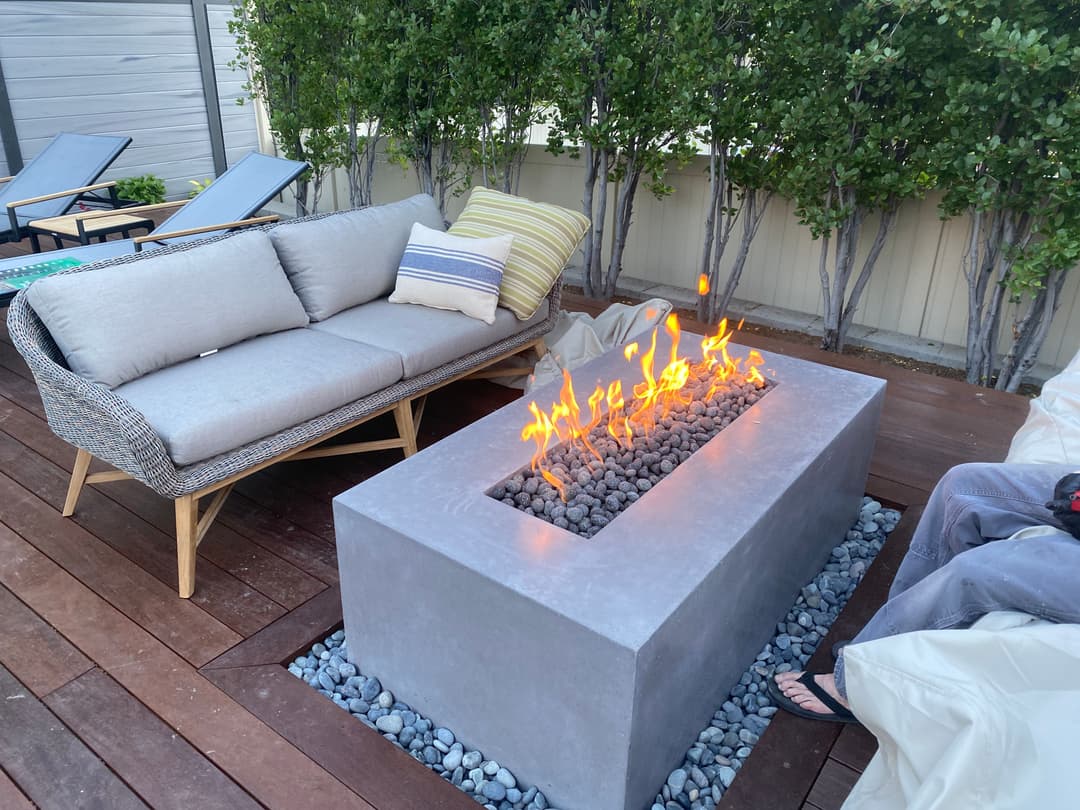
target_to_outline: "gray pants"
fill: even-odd
[[[1025,539],[1015,542],[997,542],[1024,528],[1041,524],[1063,528],[1045,506],[1058,479],[1076,469],[1065,465],[967,464],[955,467],[944,476],[933,491],[889,592],[889,598],[851,643],[858,643],[910,631],[967,627],[983,615],[996,610],[1016,610],[1058,623],[1080,623],[1080,541],[1063,536]],[[834,673],[838,690],[845,696],[843,655],[839,656]]]

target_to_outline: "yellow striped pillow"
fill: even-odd
[[[540,203],[481,187],[474,187],[461,217],[449,228],[449,233],[460,237],[482,238],[511,233],[514,237],[500,287],[499,305],[509,308],[520,320],[526,320],[534,314],[562,271],[590,225],[589,219],[582,214],[556,205]]]

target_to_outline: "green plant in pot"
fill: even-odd
[[[155,175],[148,174],[139,176],[123,178],[116,181],[116,193],[122,200],[135,201],[145,204],[157,204],[165,201],[165,186],[163,181]]]

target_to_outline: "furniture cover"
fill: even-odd
[[[844,810],[916,810],[1070,808],[1080,806],[1080,771],[1075,764],[1080,728],[1080,625],[1046,623],[1021,613],[999,612],[982,617],[972,628],[909,633],[849,647],[845,653],[846,686],[853,711],[878,740],[880,747],[843,806]],[[1064,370],[1045,384],[1041,396],[1032,401],[1027,419],[1014,438],[1006,461],[1024,463],[1080,463],[1080,353]],[[1049,526],[1026,529],[1004,542],[1023,542],[1032,536],[1063,532]]]

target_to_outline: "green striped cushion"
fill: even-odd
[[[536,202],[477,186],[472,191],[462,214],[448,232],[461,237],[482,238],[511,233],[514,237],[500,287],[499,305],[509,308],[520,320],[526,320],[534,314],[562,271],[590,225],[589,219],[582,214],[556,205]]]

